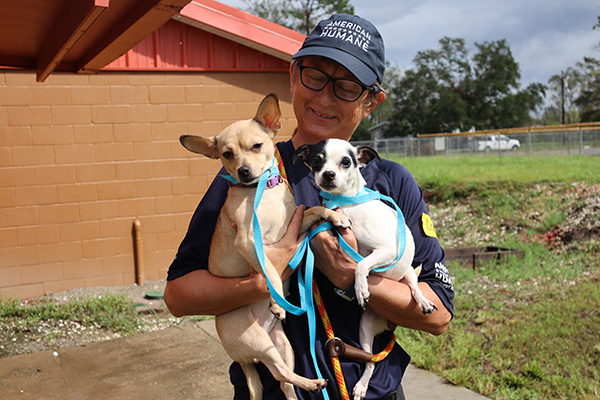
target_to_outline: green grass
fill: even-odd
[[[130,335],[136,333],[142,321],[139,315],[135,310],[132,302],[127,296],[118,294],[108,294],[99,298],[89,297],[71,300],[63,305],[45,299],[32,303],[24,303],[16,298],[0,298],[0,319],[4,322],[13,322],[13,333],[17,334],[21,331],[26,331],[31,326],[41,321],[75,321],[84,326],[93,326],[97,328],[104,328],[123,335]]]
[[[585,257],[551,253],[540,244],[525,247],[525,260],[515,259],[500,263],[489,264],[476,271],[455,266],[451,267],[457,292],[455,317],[448,331],[439,337],[399,328],[398,340],[412,356],[415,364],[432,371],[456,385],[464,386],[494,399],[528,400],[535,399],[597,399],[600,394],[600,342],[597,335],[600,324],[600,279],[597,271],[586,264]],[[600,248],[597,243],[585,250],[598,253]]]
[[[495,191],[502,187],[511,190],[541,182],[557,182],[566,183],[571,182],[600,183],[600,157],[594,156],[543,157],[535,156],[531,157],[513,156],[488,156],[484,157],[419,157],[395,159],[409,170],[424,189],[436,193],[440,200],[455,197],[462,197],[482,188],[490,188]]]
[[[455,316],[447,332],[438,337],[398,327],[397,337],[416,365],[429,370],[453,383],[498,400],[600,399],[600,241],[597,233],[584,240],[549,245],[540,239],[547,232],[565,227],[573,221],[569,216],[582,205],[573,186],[575,182],[593,184],[600,182],[600,157],[496,157],[416,158],[399,160],[430,193],[430,209],[447,208],[458,210],[452,219],[434,220],[442,246],[454,239],[453,246],[478,246],[490,244],[523,250],[524,258],[510,258],[480,266],[475,270],[453,262],[448,266],[456,289]],[[597,205],[589,208],[582,223],[598,226],[600,213]]]

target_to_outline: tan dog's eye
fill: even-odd
[[[259,152],[261,149],[263,145],[262,143],[257,143],[253,145],[252,150],[252,151]]]
[[[226,151],[222,153],[222,157],[226,159],[228,159],[232,158],[233,154],[231,151]]]

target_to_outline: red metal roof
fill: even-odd
[[[171,20],[118,59],[106,66],[103,70],[126,70],[149,71],[155,70],[172,71],[287,71],[289,67],[289,62],[216,35],[173,20]]]
[[[291,57],[300,47],[305,37],[304,35],[271,22],[213,0],[197,0],[190,3],[167,23],[121,57],[105,67],[104,70],[192,70],[215,71],[284,71],[288,69]]]
[[[181,10],[180,15],[173,17],[191,25],[275,56],[289,61],[291,56],[297,52],[305,39],[305,35],[232,7],[226,5],[214,0],[197,0],[191,2]]]

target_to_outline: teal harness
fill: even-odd
[[[398,236],[399,248],[398,255],[395,261],[388,266],[377,268],[372,271],[383,272],[389,270],[397,264],[404,254],[406,243],[406,230],[404,217],[402,212],[393,199],[378,192],[364,187],[363,190],[356,195],[352,196],[344,196],[321,191],[320,195],[324,200],[324,206],[329,209],[334,209],[340,207],[368,202],[374,200],[383,200],[393,205],[397,213]],[[341,248],[358,263],[364,258],[350,246],[347,243],[342,237],[337,230],[333,230],[338,234],[338,240]]]

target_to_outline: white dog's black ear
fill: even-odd
[[[361,166],[365,166],[370,162],[375,159],[376,159],[380,162],[382,161],[380,157],[376,151],[373,148],[365,146],[358,146],[357,149],[358,160],[361,165]]]
[[[265,127],[272,131],[271,137],[273,137],[277,134],[281,127],[281,113],[280,109],[277,94],[271,93],[264,98],[260,104],[256,114],[254,120],[258,122]]]
[[[300,161],[304,162],[308,161],[308,159],[312,146],[311,144],[307,144],[300,146],[296,151],[293,157],[293,164],[295,164]]]
[[[219,158],[219,154],[217,146],[217,140],[216,136],[212,137],[204,137],[193,135],[182,135],[179,139],[181,144],[188,150],[192,152],[204,155],[210,158],[217,159]]]

